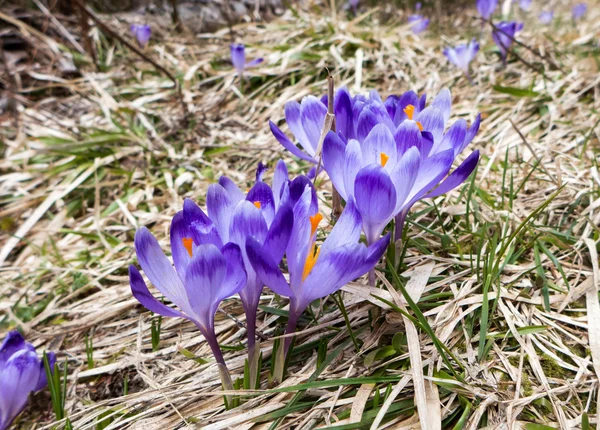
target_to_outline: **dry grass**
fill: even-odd
[[[20,33],[39,50],[34,59],[11,65],[11,80],[19,107],[18,115],[7,111],[0,118],[4,157],[0,162],[0,261],[0,334],[18,326],[38,348],[56,351],[68,364],[67,415],[76,429],[266,428],[420,428],[530,428],[527,423],[545,424],[551,428],[580,428],[583,413],[595,424],[600,370],[600,324],[598,246],[600,218],[599,129],[600,90],[599,59],[600,6],[590,0],[588,17],[574,28],[569,21],[567,1],[555,7],[561,24],[542,29],[532,13],[518,39],[533,49],[516,50],[525,63],[513,58],[503,70],[488,33],[473,68],[474,86],[448,65],[440,50],[447,44],[479,35],[480,26],[467,12],[442,17],[424,37],[416,37],[396,19],[378,24],[384,10],[371,11],[349,22],[341,12],[334,23],[327,9],[289,12],[276,22],[237,26],[234,31],[248,44],[248,56],[265,56],[266,62],[252,73],[242,96],[228,62],[229,31],[201,35],[160,33],[146,51],[179,77],[189,115],[186,121],[172,83],[122,47],[93,32],[93,40],[100,49],[101,73],[74,57],[82,75],[66,75],[60,67],[68,56],[58,36],[42,36],[22,26]],[[223,174],[249,185],[259,160],[271,165],[282,156],[297,174],[308,170],[282,150],[268,131],[267,120],[282,118],[284,102],[325,91],[326,68],[355,92],[374,88],[386,95],[411,89],[431,96],[446,86],[454,95],[453,116],[472,120],[480,110],[485,120],[472,146],[483,151],[476,179],[433,204],[419,204],[411,215],[401,283],[417,305],[411,307],[389,273],[381,271],[382,289],[370,290],[360,280],[344,288],[344,300],[352,331],[361,345],[357,353],[337,303],[329,298],[312,309],[319,316],[302,321],[287,380],[275,390],[250,391],[240,407],[224,411],[216,365],[184,358],[180,347],[209,360],[210,350],[194,326],[178,319],[163,319],[158,350],[151,351],[151,314],[137,304],[128,287],[127,267],[135,258],[131,241],[137,226],[148,225],[167,250],[169,220],[188,196],[203,204],[206,187]],[[219,312],[217,330],[234,378],[243,376],[245,333],[232,318]],[[270,338],[282,332],[286,302],[265,289],[258,329]],[[18,424],[21,428],[65,426],[54,422],[46,393],[41,393]],[[401,315],[398,308],[426,321],[437,338],[455,357],[436,347],[423,322]],[[244,315],[238,300],[226,301],[223,310],[243,323]],[[265,364],[262,381],[267,379],[272,342],[262,342]],[[93,339],[93,364],[87,361],[85,335]],[[112,17],[106,21],[125,32],[128,24]],[[319,191],[324,203],[329,202],[327,183]],[[316,353],[326,338],[327,358]]]

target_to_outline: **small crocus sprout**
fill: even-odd
[[[131,24],[130,29],[131,32],[135,38],[140,48],[145,48],[149,41],[151,37],[151,29],[149,25],[141,24]]]
[[[523,27],[523,23],[515,22],[507,22],[503,21],[496,24],[496,28],[492,33],[492,37],[494,41],[499,48],[501,57],[504,65],[506,65],[507,57],[510,48],[517,32],[521,31]]]
[[[450,62],[462,70],[470,80],[469,69],[469,64],[474,59],[478,52],[480,47],[479,43],[474,38],[467,44],[460,44],[454,47],[447,47],[443,52]]]
[[[224,388],[230,391],[233,387],[214,329],[214,317],[220,303],[225,299],[237,293],[245,286],[247,277],[240,248],[236,244],[228,243],[223,246],[218,239],[214,225],[194,209],[186,213],[185,210],[177,213],[171,223],[170,236],[174,267],[164,253],[158,242],[146,227],[141,227],[136,233],[134,241],[138,262],[153,285],[171,302],[177,306],[180,310],[173,309],[155,298],[150,292],[137,267],[133,265],[129,266],[130,287],[135,298],[149,310],[162,316],[187,318],[196,325],[208,343],[216,359]]]
[[[244,73],[245,69],[256,66],[265,60],[262,58],[257,58],[247,63],[246,64],[245,48],[245,44],[234,43],[230,45],[231,61],[239,76],[242,77]]]
[[[525,11],[529,11],[531,8],[532,4],[532,0],[520,0],[519,3],[521,10]]]
[[[408,21],[410,29],[412,30],[414,34],[419,34],[427,29],[430,22],[429,18],[425,18],[419,14],[422,6],[420,2],[417,3],[415,8],[417,13],[409,16]]]
[[[553,20],[554,16],[554,12],[552,11],[542,11],[539,15],[538,19],[540,23],[546,25],[550,24]]]
[[[34,346],[24,340],[23,336],[17,331],[10,331],[0,347],[0,430],[8,429],[12,422],[27,405],[30,393],[34,393],[46,387],[47,380],[43,362],[37,355]],[[53,369],[56,359],[54,353],[47,353],[50,369]]]
[[[572,17],[574,21],[581,19],[586,14],[587,10],[587,4],[583,2],[575,5],[572,9]]]
[[[497,6],[498,0],[477,0],[476,5],[478,12],[483,19],[489,20],[493,14]]]

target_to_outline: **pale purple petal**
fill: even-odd
[[[283,189],[284,183],[287,182],[289,177],[287,167],[283,160],[279,160],[276,165],[274,172],[273,183],[273,192],[274,202],[276,210],[278,210],[280,206],[281,196]]]
[[[541,11],[538,17],[540,23],[546,25],[550,24],[553,20],[554,16],[554,12],[552,11]]]
[[[327,109],[323,103],[320,100],[313,96],[307,96],[302,100],[301,107],[301,122],[306,135],[308,145],[310,145],[311,151],[310,151],[305,147],[311,156],[314,156],[324,125]]]
[[[455,153],[455,157],[461,152],[462,152],[467,145],[472,141],[479,130],[481,121],[481,115],[482,114],[478,113],[475,120],[471,126],[467,131],[464,141],[462,145],[459,149],[457,153]]]
[[[432,106],[437,108],[442,112],[444,124],[449,120],[451,112],[452,99],[450,91],[446,87],[437,94],[432,104]]]
[[[364,163],[367,165],[372,164],[381,164],[381,157],[382,153],[388,156],[389,158],[386,164],[388,170],[396,164],[397,160],[397,155],[396,142],[389,128],[384,124],[377,124],[370,132],[361,145]]]
[[[183,236],[186,237],[191,237],[195,246],[202,244],[211,243],[220,248],[223,244],[216,227],[212,221],[198,206],[192,199],[187,198],[184,200],[183,211],[183,218],[186,225],[189,226],[189,233],[192,236]],[[172,245],[174,241],[172,237],[171,241]]]
[[[251,68],[256,66],[262,63],[265,60],[261,57],[259,57],[245,64],[245,68]]]
[[[236,183],[226,176],[221,176],[218,181],[218,182],[228,193],[231,201],[233,205],[234,205],[245,199],[245,195],[242,191],[237,185]]]
[[[352,104],[351,97],[346,87],[343,87],[338,90],[335,95],[334,108],[335,112],[336,132],[341,135],[347,140],[355,137],[354,133],[352,111]]]
[[[312,245],[310,216],[314,214],[311,210],[312,191],[309,185],[306,185],[302,194],[295,204],[293,209],[294,217],[294,223],[292,232],[286,252],[291,286],[301,285],[301,278],[309,246]]]
[[[264,243],[264,247],[269,253],[275,262],[279,263],[282,259],[289,242],[289,241],[293,227],[293,221],[294,221],[292,208],[286,205],[279,210],[278,211],[272,224],[271,225]]]
[[[150,292],[138,269],[134,265],[130,265],[129,270],[130,286],[133,296],[146,308],[152,312],[163,316],[172,317],[181,317],[188,318],[180,312],[167,306],[156,299]]]
[[[579,3],[572,8],[572,16],[574,20],[578,20],[580,19],[586,14],[587,10],[587,4],[582,2],[583,3]]]
[[[467,125],[464,119],[460,118],[452,124],[448,130],[445,134],[441,142],[437,145],[432,148],[431,155],[440,152],[450,149],[452,149],[456,155],[462,146],[464,142],[466,136],[467,130]]]
[[[341,196],[346,200],[355,195],[354,187],[356,176],[360,170],[364,167],[364,163],[360,143],[356,140],[352,139],[348,143],[346,147],[344,161],[345,159],[345,167],[343,172],[344,176],[344,189],[346,193],[346,196]]]
[[[130,30],[136,39],[140,47],[143,48],[147,45],[151,37],[151,29],[149,25],[132,24],[130,27]]]
[[[243,74],[244,69],[246,60],[245,59],[245,46],[242,44],[237,44],[235,43],[230,45],[231,61],[234,67],[240,75]]]
[[[524,11],[529,11],[531,8],[532,4],[532,0],[520,0],[519,3],[520,8]]]
[[[475,151],[467,157],[460,166],[453,171],[439,186],[425,196],[431,198],[436,197],[446,193],[452,190],[464,182],[471,174],[477,165],[479,158],[479,151]]]
[[[425,149],[422,144],[422,134],[417,124],[413,121],[403,121],[399,126],[394,135],[394,139],[397,147],[397,151],[400,155],[406,153],[410,148],[415,147],[421,152]],[[423,156],[426,156],[430,153],[428,152],[423,152]]]
[[[408,202],[403,208],[409,207],[439,183],[448,173],[454,159],[453,150],[448,150],[434,155],[422,161],[420,165],[416,180],[409,195],[406,200]]]
[[[442,139],[445,126],[444,116],[441,110],[433,106],[429,106],[417,115],[415,120],[421,123],[424,131],[430,132],[433,136],[434,142],[438,143]]]
[[[415,183],[419,171],[419,167],[421,160],[421,156],[417,147],[411,147],[402,157],[390,174],[390,178],[396,189],[396,201],[395,203],[394,214],[398,213],[404,205],[407,200],[407,198]]]
[[[309,154],[310,158],[314,157],[314,149],[310,143],[306,133],[302,124],[301,113],[301,104],[295,101],[291,101],[285,104],[284,108],[286,123],[296,139],[305,151]],[[279,141],[287,147],[278,137]],[[273,127],[270,128],[273,132]]]
[[[256,182],[254,186],[249,190],[246,199],[249,202],[260,204],[260,212],[266,221],[267,227],[271,224],[275,215],[275,206],[273,192],[271,188],[264,182]]]
[[[22,349],[13,354],[7,361],[0,371],[0,380],[2,384],[2,392],[0,392],[0,424],[6,425],[6,429],[14,419],[27,405],[30,393],[35,391],[39,380],[42,369],[40,365],[40,361],[35,352],[28,349]]]
[[[252,238],[249,238],[246,245],[246,250],[249,260],[260,279],[264,282],[266,286],[272,290],[277,294],[287,297],[293,297],[293,293],[282,274],[281,270],[268,253],[263,250],[263,246],[259,242]]]
[[[348,195],[344,186],[344,175],[345,171],[348,166],[345,162],[345,157],[346,145],[335,132],[329,131],[326,136],[323,143],[323,167],[327,172],[335,188],[344,199],[346,199]]]
[[[360,239],[362,228],[362,218],[352,198],[347,203],[340,217],[329,234],[321,247],[321,251],[323,254],[338,247],[353,243],[357,243]]]
[[[479,14],[485,19],[489,19],[493,14],[497,6],[498,0],[477,0],[476,4]]]
[[[269,120],[269,125],[272,133],[279,142],[289,151],[295,156],[306,161],[316,163],[316,161],[310,156],[300,150],[273,122]],[[298,136],[295,137],[298,138]]]
[[[417,15],[412,15],[408,17],[408,22],[410,28],[414,34],[420,34],[428,28],[430,21],[431,20],[420,15],[416,14]]]
[[[223,242],[225,243],[229,242],[229,229],[231,216],[234,208],[234,205],[228,193],[223,186],[216,184],[211,184],[208,189],[207,198],[207,205],[208,215],[215,225]]]

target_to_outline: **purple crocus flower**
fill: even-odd
[[[184,218],[187,211],[196,214],[195,219],[202,219],[205,226],[212,226],[203,228],[215,243],[219,244],[229,242],[237,244],[241,250],[247,277],[246,284],[240,292],[241,301],[245,311],[248,331],[248,341],[249,349],[254,348],[256,328],[256,313],[264,284],[256,274],[246,255],[245,244],[248,238],[252,237],[265,247],[272,259],[279,263],[282,259],[289,240],[293,223],[292,209],[281,197],[285,189],[294,191],[298,187],[310,182],[306,177],[299,177],[289,182],[287,168],[281,159],[275,168],[273,184],[273,189],[262,180],[266,168],[260,163],[257,172],[255,185],[246,193],[242,192],[232,180],[222,175],[217,184],[211,184],[208,189],[207,202],[208,217],[190,200],[186,200],[184,207]],[[200,234],[199,240],[207,240]],[[316,193],[314,199],[316,205]]]
[[[131,32],[136,39],[140,48],[145,48],[149,41],[151,37],[151,29],[149,25],[141,24],[131,24],[130,29]]]
[[[257,58],[247,63],[246,64],[245,50],[245,46],[246,45],[242,44],[235,43],[230,45],[231,61],[234,67],[237,71],[239,76],[243,76],[244,71],[247,68],[253,67],[263,62],[265,60],[262,58]]]
[[[507,55],[510,48],[513,42],[514,37],[517,32],[522,30],[523,26],[523,23],[515,22],[507,22],[503,21],[496,24],[496,28],[492,33],[492,37],[494,41],[499,48],[503,63],[506,65]]]
[[[397,239],[409,209],[420,199],[439,196],[457,187],[469,176],[476,166],[479,155],[478,151],[473,152],[450,176],[446,177],[455,159],[472,140],[478,130],[480,116],[469,129],[465,120],[459,119],[450,128],[443,138],[436,141],[432,132],[423,132],[416,121],[409,119],[401,123],[393,134],[385,124],[377,124],[361,144],[353,138],[346,143],[336,134],[330,131],[325,139],[323,147],[323,163],[336,189],[345,200],[354,200],[363,220],[363,229],[369,244],[376,241],[392,218],[398,217]],[[437,134],[443,132],[444,118],[443,110],[432,106],[425,117],[430,124],[439,124],[431,129]],[[438,95],[444,100],[451,98],[447,90]]]
[[[408,17],[409,28],[410,27],[414,34],[419,34],[427,29],[430,22],[429,18],[424,18],[419,12],[422,6],[420,2],[416,4],[416,11],[417,13]]]
[[[478,52],[480,47],[479,43],[475,39],[471,39],[473,40],[467,44],[460,44],[453,48],[452,47],[448,47],[444,49],[443,53],[448,59],[451,63],[458,67],[469,77],[469,66],[470,62],[474,59]]]
[[[384,237],[369,246],[359,243],[362,219],[353,201],[349,200],[340,218],[321,246],[316,247],[316,232],[322,217],[314,205],[312,188],[307,184],[293,208],[294,224],[292,234],[286,251],[289,276],[289,282],[285,279],[281,270],[276,261],[270,257],[268,250],[255,239],[251,238],[246,243],[247,254],[252,265],[265,284],[276,293],[290,298],[289,316],[286,334],[290,334],[295,331],[297,320],[301,314],[312,301],[326,296],[338,290],[348,282],[364,274],[373,268],[382,256],[389,242],[389,236]],[[289,346],[290,339],[286,338],[285,352]]]
[[[10,331],[0,347],[0,430],[8,429],[12,422],[27,405],[30,393],[43,389],[47,384],[47,380],[43,361],[38,358],[34,346],[25,341],[22,335],[17,331]],[[56,359],[54,353],[47,353],[50,366],[53,370]]]
[[[133,295],[139,302],[152,312],[165,316],[186,318],[195,324],[208,342],[218,364],[223,384],[226,389],[232,389],[230,377],[214,331],[214,316],[221,301],[239,292],[245,286],[247,277],[240,247],[233,243],[221,244],[214,225],[187,200],[184,209],[176,214],[171,223],[170,236],[174,267],[162,251],[158,242],[146,227],[141,227],[136,233],[134,241],[138,262],[151,282],[166,298],[177,306],[179,310],[173,309],[158,301],[150,292],[137,267],[132,264],[129,268],[130,284]],[[223,218],[232,214],[218,214]]]
[[[587,11],[587,4],[583,2],[575,5],[572,9],[572,14],[573,20],[578,20],[582,18],[585,14]]]
[[[359,0],[349,0],[348,3],[348,4],[353,11],[353,12],[355,16],[358,14],[358,8]]]
[[[554,15],[554,11],[542,11],[539,15],[539,22],[542,24],[547,25],[551,23],[553,19]]]
[[[532,0],[520,0],[519,3],[520,8],[524,11],[529,11],[531,8],[532,4]]]
[[[483,19],[489,20],[493,14],[497,6],[498,0],[477,0],[476,5],[478,12]]]

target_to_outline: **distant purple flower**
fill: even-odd
[[[25,341],[22,335],[17,331],[10,331],[0,347],[0,430],[8,429],[12,422],[27,405],[30,393],[36,392],[44,388],[47,384],[46,374],[43,361],[38,358],[34,346]],[[49,366],[52,370],[56,359],[54,353],[48,353]]]
[[[358,14],[358,8],[359,0],[348,0],[348,4],[352,9],[355,16]]]
[[[524,11],[529,11],[531,8],[532,4],[532,0],[520,0],[519,2],[520,8]]]
[[[419,34],[427,29],[431,19],[425,18],[421,15],[416,14],[408,17],[408,21],[410,29],[412,30],[414,34]]]
[[[503,21],[496,24],[497,29],[492,32],[492,37],[494,41],[499,48],[503,63],[506,64],[507,55],[510,48],[513,42],[514,37],[517,32],[522,30],[523,26],[523,23],[515,22],[507,22]]]
[[[171,302],[178,306],[179,310],[169,307],[158,300],[151,294],[137,267],[133,265],[129,266],[130,286],[134,297],[150,311],[164,316],[185,318],[193,322],[204,336],[212,351],[218,364],[224,387],[231,388],[231,382],[223,356],[218,344],[214,328],[214,316],[221,301],[237,293],[245,286],[247,277],[244,268],[242,253],[238,245],[232,243],[222,244],[214,225],[204,214],[194,210],[198,207],[188,200],[184,206],[184,210],[177,213],[171,222],[170,235],[174,267],[162,250],[158,242],[146,227],[141,227],[136,233],[134,241],[138,262],[153,285]],[[232,213],[218,213],[220,221]]]
[[[547,25],[551,23],[553,19],[554,15],[554,11],[542,11],[539,15],[538,20],[539,18],[539,22],[545,25]]]
[[[286,334],[294,333],[298,318],[311,302],[335,292],[347,283],[372,269],[382,256],[389,242],[389,234],[367,247],[359,242],[361,233],[361,217],[353,201],[349,200],[341,216],[321,246],[316,246],[316,232],[322,217],[314,206],[311,187],[307,185],[293,208],[294,222],[292,233],[286,253],[289,276],[289,283],[284,277],[281,269],[275,260],[270,257],[268,250],[252,237],[248,240],[246,246],[249,260],[259,276],[267,286],[278,294],[290,298],[289,318]],[[289,346],[291,338],[285,341],[285,351]]]
[[[245,49],[245,44],[237,44],[235,43],[230,45],[231,61],[234,67],[237,71],[239,76],[242,76],[246,68],[253,67],[263,62],[263,58],[257,58],[247,63],[246,64]]]
[[[492,16],[497,6],[498,0],[476,0],[476,6],[480,16],[487,20]]]
[[[478,42],[473,38],[472,41],[467,44],[460,44],[453,48],[448,46],[443,52],[450,62],[461,69],[469,77],[469,66],[470,62],[474,59],[478,52],[480,47]]]
[[[586,14],[587,10],[587,4],[582,2],[575,5],[572,9],[572,14],[573,20],[578,20],[580,19]]]
[[[131,32],[136,39],[140,48],[144,48],[148,43],[151,37],[151,29],[149,25],[139,24],[131,24],[130,29]]]

